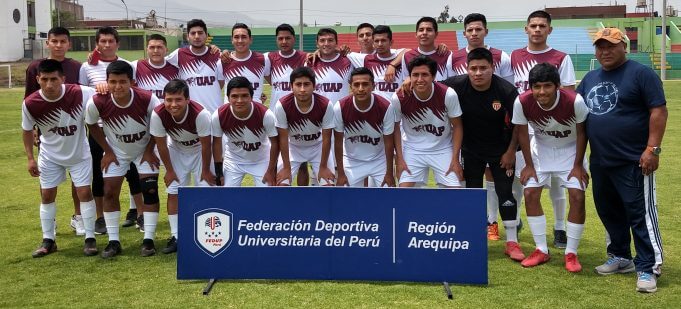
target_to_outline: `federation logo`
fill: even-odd
[[[601,115],[605,114],[609,112],[616,107],[618,100],[618,88],[614,83],[610,82],[602,82],[590,89],[586,97],[586,103],[588,107],[591,114],[597,115]]]
[[[500,101],[495,100],[495,101],[492,102],[492,107],[495,111],[499,111],[500,107],[501,109],[501,105]]]
[[[232,238],[232,222],[233,214],[222,209],[212,208],[195,213],[194,218],[195,244],[211,257],[215,257],[222,253],[231,244]]]

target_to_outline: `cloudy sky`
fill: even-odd
[[[480,1],[462,0],[432,0],[418,1],[392,0],[354,0],[330,1],[318,0],[314,1],[304,0],[304,22],[310,25],[331,25],[337,22],[347,25],[354,25],[366,21],[374,23],[397,24],[410,24],[422,16],[438,16],[446,4],[450,6],[449,14],[453,16],[464,15],[474,12],[480,12],[486,15],[490,21],[515,20],[522,20],[533,10],[547,7],[566,6],[566,1],[550,0],[484,0]],[[154,9],[161,22],[167,16],[169,26],[181,23],[192,18],[202,18],[212,26],[230,26],[236,21],[245,22],[254,26],[271,26],[284,22],[298,24],[300,0],[210,1],[211,7],[184,0],[127,0],[129,18],[142,18]],[[102,19],[107,18],[125,18],[126,10],[121,0],[78,0],[84,6],[86,16]],[[587,5],[627,4],[627,12],[635,12],[636,0],[617,1],[597,0],[570,0],[570,6]],[[669,5],[681,8],[681,0],[667,0]],[[656,10],[662,11],[662,0],[655,1]],[[208,3],[209,1],[192,1],[196,3]]]

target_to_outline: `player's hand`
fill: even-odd
[[[40,132],[38,128],[36,127],[34,127],[33,130],[33,144],[35,147],[39,147],[41,142],[40,141]]]
[[[398,180],[405,171],[410,175],[411,175],[411,172],[408,167],[404,159],[396,159],[395,170],[396,168],[397,176]]]
[[[577,166],[574,166],[570,172],[567,178],[569,180],[573,177],[577,178],[580,184],[581,190],[585,190],[588,185],[589,181],[589,175],[585,168],[581,165]]]
[[[109,93],[108,86],[109,85],[105,82],[101,82],[103,83],[96,84],[95,87],[96,93],[101,94],[105,94]]]
[[[179,184],[179,180],[174,170],[167,169],[164,178],[164,182],[167,188],[173,181],[175,181]]]
[[[28,163],[28,170],[29,174],[33,177],[39,177],[40,175],[40,174],[37,163],[35,160],[29,160]]]
[[[448,169],[446,173],[445,172],[445,176],[447,176],[451,173],[455,173],[455,174],[460,182],[464,180],[463,173],[463,169],[458,159],[454,160],[452,160]]]
[[[339,52],[341,56],[342,57],[344,57],[348,55],[351,51],[350,47],[346,44],[343,44],[340,49]]]
[[[437,49],[437,54],[441,56],[446,54],[448,51],[449,53],[449,49],[447,45],[443,43],[441,43],[437,46],[436,51]]]
[[[412,87],[411,82],[409,77],[407,77],[403,82],[401,86],[399,87],[397,91],[398,93],[403,95],[406,97],[410,96],[412,92]]]
[[[114,153],[112,152],[108,153],[106,151],[103,155],[100,168],[105,172],[108,172],[109,167],[112,163],[117,165],[118,166],[120,165]]]
[[[323,181],[327,183],[326,186],[333,186],[336,177],[335,176],[331,170],[326,166],[320,166],[320,168],[318,178],[319,183],[321,184],[322,182]]]
[[[292,180],[291,170],[290,167],[286,168],[287,167],[283,167],[277,174],[276,177],[276,182],[277,186],[291,186]]]
[[[201,174],[201,178],[200,181],[204,181],[205,182],[209,185],[211,186],[215,186],[216,185],[215,176],[209,171],[211,170],[202,170]]]
[[[339,171],[336,180],[336,186],[342,187],[349,186],[348,178],[344,172]]]
[[[512,151],[507,151],[501,156],[500,163],[500,167],[506,170],[506,171],[513,170],[515,165],[515,151],[511,150]]]
[[[394,81],[395,79],[396,68],[391,65],[388,65],[386,69],[386,71],[384,75],[384,80],[388,83],[390,83]]]
[[[265,174],[264,174],[262,179],[262,183],[267,185],[268,186],[275,186],[276,184],[276,175],[275,170],[272,170],[268,169]]]
[[[536,172],[536,171],[533,166],[527,165],[522,169],[520,176],[520,180],[521,184],[526,185],[529,180],[529,179],[534,178],[538,183],[538,178]]]
[[[227,50],[225,50],[220,53],[220,58],[222,63],[224,64],[228,64],[232,61],[231,52]]]
[[[316,59],[320,57],[320,53],[318,49],[312,53],[308,53],[307,56],[306,62],[308,65],[309,66],[314,66]]]
[[[209,47],[209,53],[212,54],[219,54],[221,52],[220,48],[213,44],[210,44]]]
[[[160,161],[158,157],[155,154],[153,150],[145,150],[143,154],[141,159],[140,164],[142,164],[146,161],[152,169],[153,170],[159,170],[160,165]]]
[[[261,103],[264,105],[267,99],[267,95],[263,93],[262,93],[260,97]]]
[[[649,175],[658,169],[659,165],[659,156],[654,155],[653,153],[647,150],[645,150],[641,156],[640,160],[639,161],[639,166],[641,167],[643,175]]]
[[[396,185],[395,179],[393,174],[391,173],[386,173],[386,176],[385,174],[384,179],[381,185],[381,187],[386,187],[384,186],[391,187],[395,187]]]

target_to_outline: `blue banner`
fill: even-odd
[[[273,279],[410,281],[484,284],[488,283],[485,191],[481,189],[429,189],[296,187],[254,188],[181,187],[179,193],[178,279]]]

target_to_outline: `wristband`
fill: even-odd
[[[216,177],[216,184],[219,186],[221,186],[220,178],[224,177],[223,176],[223,162],[214,162],[215,173]]]

